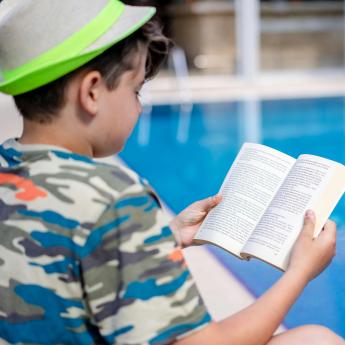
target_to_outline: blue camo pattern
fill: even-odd
[[[22,145],[11,138],[0,147],[0,344],[47,345],[168,344],[208,324],[211,320],[189,272],[182,255],[167,224],[168,219],[162,210],[158,199],[151,187],[133,172],[119,164],[107,165],[56,147],[33,145]]]

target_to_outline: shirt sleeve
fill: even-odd
[[[92,322],[97,328],[104,339],[110,344],[167,344],[185,336],[209,323],[211,319],[194,283],[180,250],[169,227],[156,195],[146,186],[132,187],[121,194],[121,195],[102,215],[93,230],[87,243],[90,248],[88,254],[81,261],[86,300]]]

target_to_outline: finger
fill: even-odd
[[[217,205],[218,205],[222,198],[221,195],[217,194],[217,195],[198,201],[193,204],[193,207],[198,209],[202,211],[209,211],[209,210]]]
[[[218,195],[213,196],[214,202],[215,204],[219,204],[219,203],[222,199],[222,195],[220,194],[216,194]]]
[[[322,231],[319,237],[325,237],[331,240],[334,240],[335,242],[336,234],[336,223],[335,223],[329,219],[324,226]]]
[[[301,234],[312,238],[314,234],[315,221],[316,221],[315,213],[311,210],[307,210],[306,214],[305,214],[303,227],[302,232]]]
[[[336,231],[336,223],[331,220],[327,220],[326,224],[324,226],[324,230],[327,231]]]

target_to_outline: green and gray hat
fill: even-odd
[[[155,14],[155,7],[128,6],[117,0],[3,0],[0,4],[0,91],[12,95],[16,95],[27,92],[46,84],[76,69],[97,56],[116,43],[128,36],[148,21]]]

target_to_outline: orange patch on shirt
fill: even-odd
[[[169,255],[169,259],[174,262],[176,262],[183,261],[183,265],[186,266],[186,263],[185,263],[183,254],[181,249],[178,248],[176,249]]]
[[[14,174],[10,174],[0,173],[0,185],[3,184],[9,184],[14,185],[17,189],[21,189],[23,191],[21,191],[16,194],[16,198],[20,200],[27,201],[32,201],[36,199],[37,198],[42,197],[42,198],[47,196],[47,193],[41,189],[36,186],[32,181],[21,177]]]

